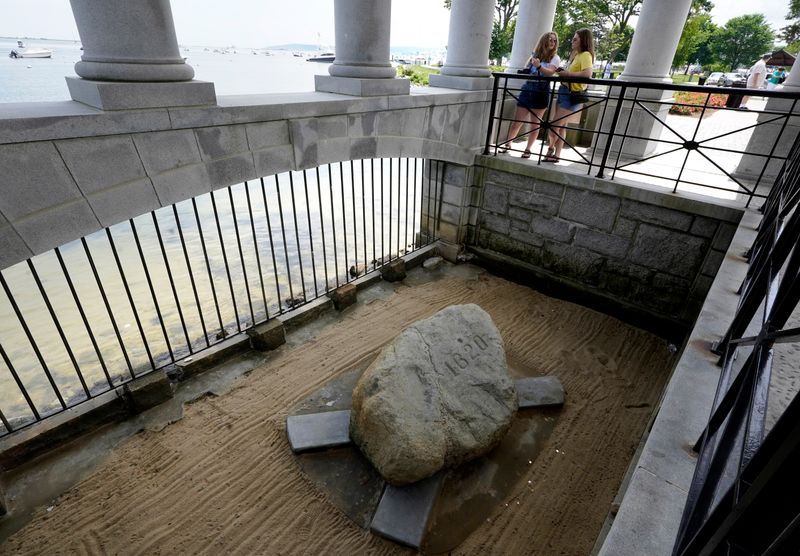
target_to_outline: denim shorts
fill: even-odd
[[[582,103],[572,104],[571,101],[570,90],[563,84],[559,86],[557,102],[559,106],[571,112],[578,110]]]

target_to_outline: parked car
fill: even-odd
[[[731,72],[729,73],[725,73],[721,85],[725,87],[745,87],[747,82],[747,78],[746,74],[738,72]]]
[[[723,86],[724,79],[725,73],[721,72],[713,72],[706,78],[705,85],[710,86]]]

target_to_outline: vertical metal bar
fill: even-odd
[[[365,185],[364,160],[360,159],[361,177],[361,189],[362,211],[362,232],[363,242],[364,264],[364,272],[367,273],[369,268],[368,263],[367,244],[366,221],[366,208]]]
[[[245,180],[244,185],[251,229],[254,251],[256,258],[260,288],[262,292],[262,297],[265,310],[265,317],[268,321],[270,319],[269,312],[263,277],[263,270],[261,265],[257,234],[256,234],[254,214],[253,215],[252,204],[249,189],[249,184]]]
[[[170,284],[173,297],[179,316],[187,347],[191,354],[193,351],[187,328],[185,319],[177,293],[171,268],[167,255],[161,232],[155,212],[151,210],[151,214],[162,256]]]
[[[493,83],[492,95],[490,105],[490,111],[486,135],[485,146],[483,154],[487,156],[490,152],[491,134],[495,116],[495,107],[497,100],[499,81],[495,76]]]
[[[418,168],[418,158],[414,158],[414,177],[413,202],[412,225],[412,249],[415,249],[419,247],[417,243],[416,225],[417,203],[417,188],[418,178],[417,174]],[[420,210],[421,208],[421,202],[420,204]]]
[[[626,86],[621,86],[617,105],[615,108],[608,134],[604,151],[602,157],[600,167],[596,176],[599,178],[604,178],[604,174],[615,134],[617,124],[624,100],[627,88]],[[631,114],[633,111],[633,104],[631,108]],[[627,125],[625,134],[627,134]]]
[[[701,113],[694,131],[692,137],[692,141],[694,142],[696,138],[704,115],[712,93],[708,93],[702,109]],[[673,189],[673,193],[677,192],[681,178],[689,157],[691,151],[687,148],[685,157],[675,181],[675,185]]]
[[[128,300],[132,311],[149,361],[153,370],[156,368],[154,360],[137,311],[120,259],[111,233],[110,228],[106,228],[106,233],[123,285]]]
[[[233,186],[227,188],[229,195],[229,199],[231,210],[231,215],[238,249],[239,259],[241,265],[248,305],[251,317],[251,326],[255,326],[255,316],[253,307],[249,281],[246,268],[246,263],[244,259],[242,246],[235,206],[232,190]],[[244,185],[246,186],[246,181]]]
[[[328,173],[330,197],[331,217],[333,238],[334,258],[336,281],[337,289],[340,284],[339,278],[338,261],[338,256],[335,212],[334,205],[334,199],[333,182],[331,166],[332,165],[328,164]]]
[[[437,160],[437,209],[436,214],[435,229],[438,230],[441,224],[441,219],[443,204],[443,195],[442,195],[444,183],[444,176],[446,167],[446,163]]]
[[[350,282],[350,277],[348,264],[349,264],[347,249],[348,240],[347,236],[346,215],[345,196],[344,189],[343,166],[342,162],[339,162],[340,183],[342,210],[342,228],[344,237],[345,275],[345,282]]]
[[[211,270],[206,244],[204,239],[204,235],[200,221],[196,199],[192,197],[193,210],[203,253],[210,287],[212,291],[212,295],[220,329],[221,332],[224,332],[224,325],[222,320],[220,307],[215,285]]]
[[[3,425],[7,432],[8,433],[12,432],[13,430],[10,424],[1,410],[0,411],[0,420],[3,424]],[[4,436],[5,435],[0,435],[0,436]]]
[[[303,173],[304,190],[306,205],[309,242],[311,252],[312,272],[314,284],[315,298],[319,296],[318,287],[314,249],[314,240],[312,232],[310,207],[308,195],[308,187],[306,170],[304,168]]]
[[[211,199],[215,222],[222,253],[224,265],[230,292],[232,304],[236,321],[236,327],[238,332],[242,332],[239,314],[230,271],[230,267],[225,246],[224,238],[223,238],[219,216],[215,199],[215,192],[211,191],[209,194]]]
[[[293,172],[288,172],[290,185],[290,192],[292,203],[292,214],[295,233],[295,239],[298,257],[301,282],[303,292],[302,297],[304,303],[307,299],[306,288],[304,277],[303,258],[300,245],[299,230],[298,226],[294,187],[293,182]]]
[[[142,264],[146,279],[156,311],[159,322],[168,350],[171,361],[175,361],[174,353],[171,344],[165,325],[163,317],[155,292],[152,281],[146,261],[144,257],[143,252],[135,224],[133,219],[129,219],[129,223],[131,227],[139,256]]]
[[[372,242],[373,270],[377,267],[376,248],[375,223],[375,194],[374,181],[375,183],[374,174],[374,159],[370,159],[370,165],[371,169],[370,173],[371,183],[371,220],[372,236],[371,234]]]
[[[611,87],[606,87],[605,100],[603,104],[603,108],[597,129],[597,132],[594,134],[596,138],[594,147],[590,147],[592,151],[592,155],[589,161],[587,172],[587,175],[591,175],[591,170],[594,162],[596,147],[601,136],[602,124],[604,121],[608,106],[611,94]],[[553,84],[551,84],[551,92],[554,90]]]
[[[24,385],[21,380],[16,370],[0,342],[0,356],[4,361],[20,391],[25,399],[34,416],[37,421],[41,420],[41,417]],[[9,431],[13,429],[7,427]]]
[[[384,264],[385,260],[384,243],[385,236],[384,225],[384,172],[383,157],[380,160],[380,212],[381,246],[381,260],[379,266]]]
[[[274,244],[272,232],[269,207],[267,201],[266,190],[263,177],[261,177],[260,181],[265,212],[268,231],[268,235],[270,244],[270,248],[276,291],[278,302],[278,309],[279,315],[283,313],[278,273],[276,261]]]
[[[199,297],[191,265],[181,224],[176,205],[172,204],[173,214],[175,220],[186,265],[198,314],[203,332],[203,336],[205,341],[206,347],[210,346],[208,335],[202,308]]]
[[[433,195],[433,189],[432,191],[433,184],[432,175],[433,171],[432,166],[433,161],[430,159],[427,160],[428,173],[427,202],[427,213],[426,215],[427,231],[426,245],[430,244],[432,241],[431,206]],[[424,182],[424,166],[423,168],[423,184]]]
[[[88,399],[92,397],[90,391],[82,374],[72,349],[60,323],[56,315],[51,303],[33,263],[31,258],[26,260],[27,264],[48,311],[71,362]]]
[[[400,229],[401,225],[401,185],[402,177],[401,179],[402,168],[401,161],[399,156],[397,162],[398,179],[397,183],[398,187],[397,204],[397,234],[396,232],[397,240],[397,256],[400,257],[401,255]]]
[[[410,159],[406,157],[405,194],[405,226],[404,243],[404,247],[407,249],[409,245],[408,240],[408,231],[409,209],[409,202],[408,204],[409,192]],[[413,251],[413,244],[412,249]]]
[[[2,272],[0,272],[0,284],[5,292],[8,299],[13,309],[34,352],[39,363],[44,371],[53,390],[62,408],[66,410],[66,405],[62,396],[45,361],[19,308],[7,284]]]
[[[351,195],[352,201],[353,225],[354,264],[356,268],[356,276],[358,273],[358,250],[357,227],[357,212],[356,207],[355,184],[355,176],[353,160],[350,160]]]
[[[135,378],[132,366],[118,326],[109,302],[104,288],[103,287],[87,242],[84,236],[81,241],[96,283],[100,292],[105,308],[110,320],[128,368],[131,378]]]
[[[290,297],[289,309],[293,309],[295,300],[293,292],[293,288],[291,274],[291,268],[288,253],[288,249],[285,230],[285,226],[283,214],[281,193],[280,192],[280,183],[277,173],[275,176],[277,197],[278,201],[281,229],[286,267],[287,267],[287,274]]]
[[[329,291],[330,288],[327,261],[327,252],[325,236],[322,196],[322,191],[319,167],[318,165],[315,169],[320,219],[320,226],[322,243],[324,271],[325,277],[325,292]]]
[[[393,159],[389,157],[389,182],[388,186],[389,192],[389,199],[388,220],[387,224],[388,228],[388,247],[389,245],[388,260],[391,261],[392,259],[392,255],[391,251],[392,245],[392,224],[391,220],[392,216],[393,190],[392,192],[393,170]]]
[[[65,278],[86,330],[99,361],[104,374],[107,380],[109,387],[113,387],[113,382],[108,371],[107,367],[97,342],[77,293],[70,275],[63,259],[60,248],[56,247],[54,250]]]
[[[625,127],[617,154],[616,159],[612,173],[611,180],[615,179],[617,169],[623,150],[624,144],[628,134],[628,131],[634,110],[635,105],[638,101],[638,96],[641,90],[642,89],[637,88],[630,105],[630,112],[629,112]],[[620,105],[624,104],[624,98],[620,101]],[[609,142],[614,137],[609,136]]]

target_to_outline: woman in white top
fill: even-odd
[[[498,150],[501,154],[508,151],[511,143],[517,136],[523,123],[531,121],[531,128],[528,133],[526,149],[521,156],[528,159],[531,155],[531,148],[538,135],[539,124],[542,120],[543,115],[550,103],[550,82],[532,80],[527,81],[520,92],[514,119],[510,127],[506,142]],[[556,53],[558,46],[558,35],[552,31],[543,34],[526,65],[529,75],[552,76],[560,63],[560,59]]]

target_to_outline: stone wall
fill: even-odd
[[[710,287],[743,213],[740,209],[691,198],[521,163],[504,158],[481,156],[477,161],[476,181],[482,193],[475,227],[469,233],[469,243],[477,253],[487,259],[513,265],[536,278],[583,294],[579,299],[593,298],[606,308],[618,308],[667,325],[672,324],[684,329],[692,324]]]
[[[113,224],[222,187],[290,170],[301,170],[333,162],[381,157],[420,157],[471,165],[482,140],[488,115],[486,110],[489,91],[459,92],[431,89],[405,96],[359,98],[323,93],[308,93],[220,97],[218,106],[104,112],[73,102],[13,104],[0,107],[0,269]]]

